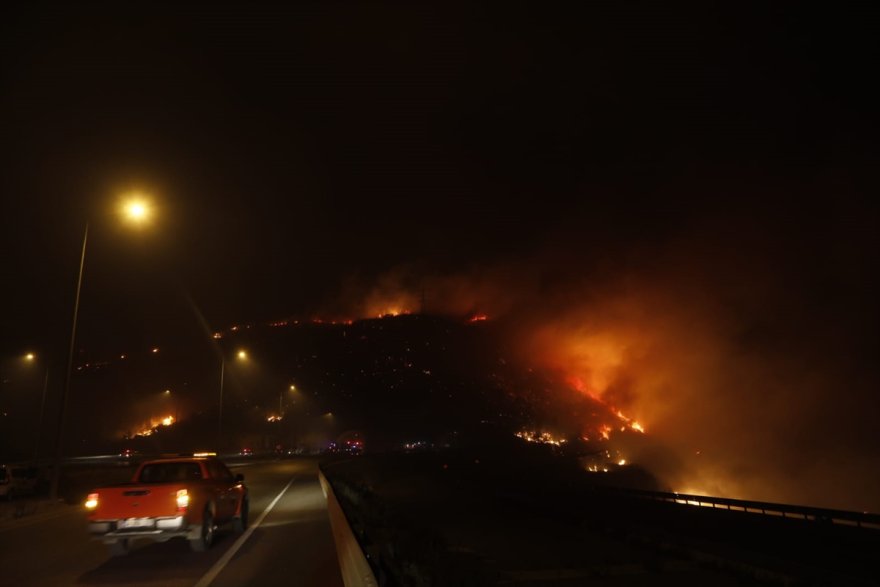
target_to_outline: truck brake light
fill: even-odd
[[[177,491],[176,499],[178,510],[185,510],[189,503],[189,497],[187,489],[181,489]]]
[[[87,495],[87,499],[85,503],[85,507],[90,510],[92,510],[96,508],[98,504],[99,500],[99,493],[91,493]]]

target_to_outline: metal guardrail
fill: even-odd
[[[617,488],[606,488],[615,493],[651,500],[686,505],[788,518],[820,523],[828,523],[876,529],[880,529],[880,514],[784,504],[688,494]]]

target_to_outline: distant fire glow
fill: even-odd
[[[408,310],[395,307],[391,307],[379,312],[380,313],[376,316],[380,318],[389,317],[394,317],[402,315],[406,315],[412,313]]]
[[[144,427],[139,432],[135,432],[135,436],[142,437],[150,436],[156,433],[161,426],[172,426],[176,421],[174,416],[169,415],[156,419],[151,419],[149,425]]]

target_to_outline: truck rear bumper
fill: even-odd
[[[174,517],[139,520],[138,525],[124,526],[129,521],[123,520],[95,520],[89,522],[89,530],[95,539],[100,539],[106,542],[112,542],[121,538],[147,537],[155,540],[162,541],[178,536],[189,537],[193,533],[198,533],[199,527],[191,528],[183,515]]]

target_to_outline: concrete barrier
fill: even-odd
[[[378,583],[339,503],[331,486],[321,471],[319,470],[319,479],[327,504],[328,512],[343,581],[346,587],[377,587]]]

